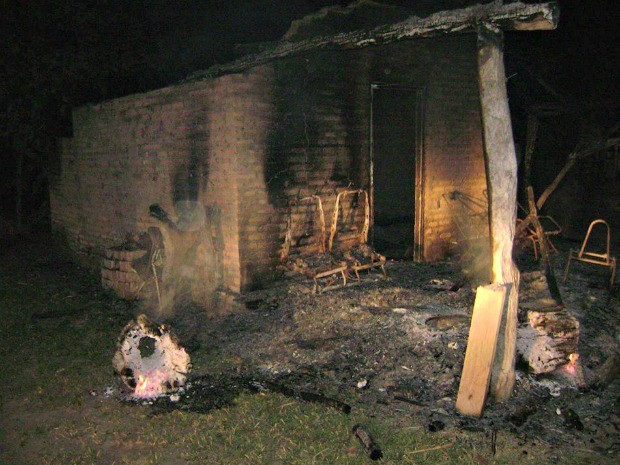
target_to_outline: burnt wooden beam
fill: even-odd
[[[368,31],[361,30],[325,36],[299,41],[282,41],[273,47],[260,53],[245,56],[225,65],[216,65],[206,70],[192,74],[182,82],[188,82],[211,78],[221,75],[243,71],[253,67],[262,65],[277,59],[310,51],[329,48],[353,49],[385,44],[407,39],[424,38],[453,33],[475,32],[478,25],[483,22],[495,25],[497,29],[519,31],[542,30],[551,30],[556,28],[559,20],[559,10],[557,3],[527,4],[516,2],[504,5],[500,0],[490,3],[453,10],[441,11],[424,18],[413,16],[401,22],[380,26]]]
[[[375,441],[367,429],[359,424],[355,424],[352,429],[352,433],[364,447],[366,455],[372,460],[378,460],[382,458],[383,454],[380,448]]]
[[[620,138],[616,137],[617,138],[607,138],[600,140],[598,140],[592,144],[580,150],[576,150],[569,154],[566,164],[564,166],[556,176],[553,182],[545,189],[536,203],[536,207],[540,210],[543,206],[549,197],[555,190],[567,174],[577,161],[593,154],[600,152],[609,148],[620,144]]]
[[[583,147],[582,149],[576,149],[567,156],[567,160],[565,164],[555,177],[551,184],[546,187],[534,205],[539,212],[543,207],[548,199],[555,191],[568,173],[576,164],[580,160],[592,155],[596,154],[615,146],[620,145],[620,137],[611,138],[603,137],[602,139],[598,139],[593,142],[588,144],[584,148],[580,141],[577,145]],[[533,217],[529,214],[518,226],[516,232],[517,236],[521,235],[533,221]],[[618,130],[618,124],[607,133],[612,134]]]
[[[509,290],[503,321],[503,332],[499,336],[495,366],[493,372],[491,390],[496,401],[503,401],[509,398],[515,381],[515,364],[518,302],[519,272],[512,259],[513,241],[515,236],[517,180],[517,164],[507,95],[505,69],[503,59],[503,36],[501,30],[492,23],[480,23],[478,30],[478,77],[483,129],[489,200],[489,214],[491,249],[491,283],[506,285]]]

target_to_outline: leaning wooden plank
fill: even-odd
[[[457,410],[463,414],[477,417],[481,416],[484,403],[488,389],[503,311],[505,305],[508,286],[497,284],[478,287],[474,307],[464,363],[456,404]]]

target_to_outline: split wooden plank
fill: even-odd
[[[496,349],[497,341],[508,290],[510,286],[497,284],[478,287],[473,312],[469,336],[456,404],[457,411],[465,415],[480,417],[488,390]]]

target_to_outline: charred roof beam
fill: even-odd
[[[478,25],[484,23],[502,30],[511,31],[551,30],[556,28],[559,20],[559,8],[556,2],[537,4],[526,4],[519,2],[504,4],[500,1],[454,10],[441,11],[424,18],[413,16],[398,23],[383,25],[370,30],[361,30],[297,41],[281,41],[274,46],[260,53],[242,57],[230,63],[214,66],[206,70],[192,74],[184,82],[206,79],[226,74],[239,72],[281,58],[309,51],[328,48],[336,48],[351,49],[390,43],[402,40],[431,37],[445,34],[471,32],[476,32]]]

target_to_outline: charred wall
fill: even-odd
[[[205,211],[201,255],[208,254],[204,259],[193,257],[193,262],[211,268],[205,287],[213,289],[221,285],[238,291],[241,286],[239,255],[239,225],[237,184],[242,178],[237,171],[240,159],[259,158],[249,153],[265,151],[258,143],[257,130],[260,110],[255,100],[247,98],[249,88],[257,94],[269,95],[250,75],[241,73],[208,81],[192,83],[78,108],[73,112],[74,137],[63,140],[61,167],[50,189],[53,229],[65,235],[73,249],[87,262],[97,265],[103,248],[122,242],[128,234],[143,232],[150,227],[161,227],[161,223],[149,216],[149,206],[156,203],[169,213],[173,220],[180,221],[184,212],[178,210],[179,205],[195,203]],[[264,118],[269,118],[269,112],[263,112]]]
[[[423,95],[422,168],[423,197],[419,205],[424,226],[416,240],[424,245],[424,259],[431,260],[440,258],[473,236],[487,236],[486,187],[477,84],[474,36],[454,36],[436,39],[412,41],[355,50],[318,51],[273,62],[273,80],[271,101],[272,123],[266,142],[263,165],[253,183],[242,183],[246,203],[240,209],[245,219],[242,223],[242,256],[249,258],[242,261],[249,284],[274,270],[287,234],[293,234],[291,248],[317,250],[317,207],[313,195],[321,198],[326,221],[330,223],[337,194],[347,189],[362,189],[370,192],[370,126],[371,84],[395,85],[420,89]],[[336,237],[351,245],[351,231],[359,231],[364,218],[360,198],[352,196],[342,210],[349,213],[349,225],[338,232]],[[262,193],[260,208],[252,208],[257,189]],[[270,215],[265,217],[264,202],[268,202]],[[396,176],[393,183],[404,182]]]
[[[175,210],[178,202],[196,202],[206,213],[203,272],[206,288],[222,286],[235,290],[250,289],[274,278],[288,232],[295,228],[292,248],[316,250],[317,206],[313,196],[322,198],[325,219],[329,227],[337,194],[348,189],[370,190],[370,108],[372,83],[406,86],[421,90],[424,98],[421,178],[423,196],[419,203],[424,228],[416,238],[423,246],[425,260],[440,259],[463,234],[456,220],[472,223],[472,216],[458,200],[466,197],[484,200],[486,190],[476,74],[475,37],[463,35],[403,42],[354,50],[319,51],[282,59],[241,73],[185,84],[76,109],[73,114],[74,136],[63,141],[61,168],[50,189],[53,229],[64,232],[75,250],[97,259],[102,249],[123,240],[128,233],[144,231],[159,224],[149,216],[149,205],[158,203],[176,219],[182,213]],[[334,246],[347,247],[360,239],[358,233],[364,220],[363,195],[346,195]],[[485,211],[479,220],[485,229]]]

